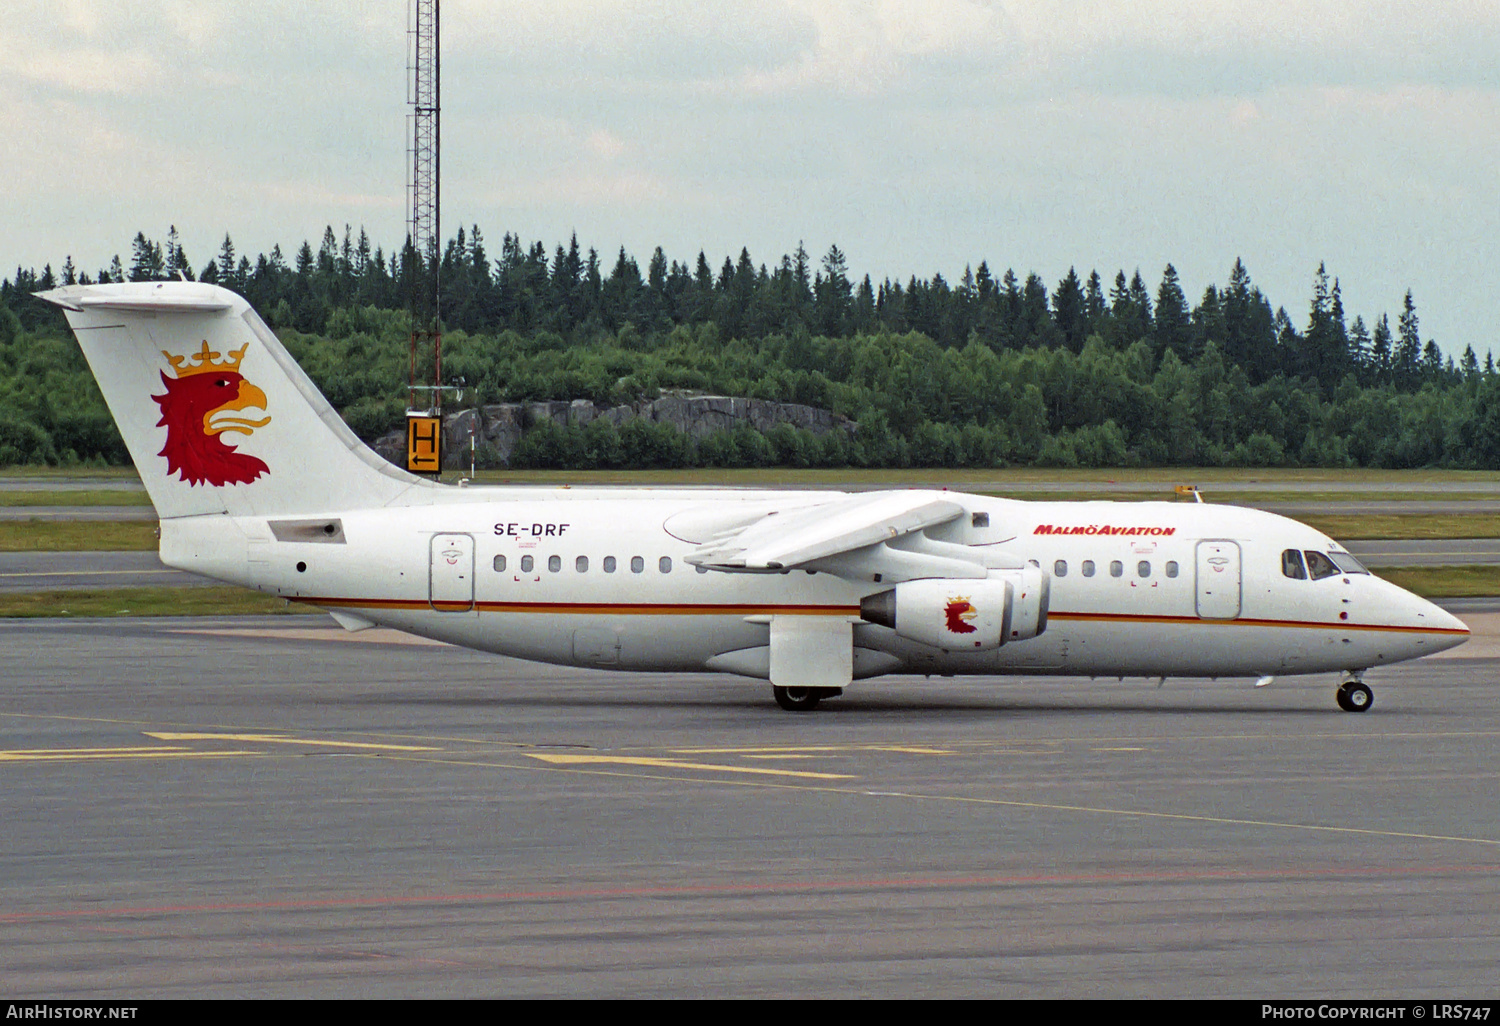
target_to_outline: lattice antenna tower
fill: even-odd
[[[411,262],[409,305],[411,320],[411,364],[409,410],[425,410],[440,417],[442,404],[441,324],[440,317],[440,24],[439,0],[410,0],[409,21],[408,101],[410,114],[408,258]]]

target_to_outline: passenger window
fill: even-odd
[[[580,555],[575,560],[575,568],[578,573],[587,573],[589,566],[589,561],[587,556]]]
[[[1309,550],[1305,552],[1309,576],[1313,580],[1318,580],[1337,575],[1339,571],[1336,565],[1324,554]]]
[[[1176,578],[1179,573],[1179,564],[1175,561],[1168,561],[1165,565],[1165,573],[1168,578]]]
[[[534,558],[530,555],[524,555],[521,560],[520,567],[522,571],[528,573],[532,571],[534,564]]]
[[[643,558],[639,556],[631,557],[630,566],[631,573],[641,574],[644,569],[644,562]]]
[[[659,572],[666,575],[672,571],[672,558],[664,556],[659,559]]]
[[[1091,577],[1095,575],[1095,563],[1091,560],[1084,560],[1081,567],[1083,576],[1087,577]]]
[[[1285,576],[1292,579],[1303,580],[1307,577],[1301,553],[1294,549],[1287,549],[1282,554],[1282,571]]]
[[[1110,575],[1113,577],[1118,578],[1123,575],[1123,563],[1118,560],[1110,562]]]
[[[1138,564],[1138,576],[1142,578],[1148,578],[1151,573],[1151,566],[1149,561],[1140,561]]]
[[[1069,571],[1066,560],[1057,560],[1054,564],[1054,575],[1058,577],[1065,577]]]
[[[611,556],[604,557],[602,566],[605,573],[615,573],[617,564],[615,557]]]
[[[548,571],[554,573],[559,572],[561,568],[561,557],[557,555],[551,555],[548,560]]]
[[[502,554],[494,556],[493,567],[496,572],[504,572],[506,569],[506,556]]]

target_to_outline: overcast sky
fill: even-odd
[[[1500,348],[1500,0],[1131,0],[883,0],[654,0],[450,0],[443,4],[443,224],[446,237],[461,223],[481,226],[494,254],[505,231],[554,246],[572,233],[610,260],[621,244],[643,263],[657,244],[681,261],[704,249],[715,266],[745,245],[756,262],[773,263],[802,240],[815,256],[838,244],[856,273],[959,277],[966,264],[1039,272],[1051,288],[1069,269],[1141,272],[1154,291],[1166,262],[1174,263],[1193,302],[1242,256],[1256,284],[1303,325],[1319,260],[1341,281],[1348,315],[1398,314],[1405,289],[1413,289],[1424,333],[1452,352]],[[387,248],[404,237],[407,0],[114,0],[8,0],[0,29],[0,265],[104,267],[140,229],[159,241],[175,223],[195,267],[213,257],[226,230],[245,254],[319,240],[325,224],[363,226]]]

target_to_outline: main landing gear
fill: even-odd
[[[1340,708],[1347,712],[1365,712],[1373,705],[1373,694],[1370,688],[1363,683],[1358,676],[1352,676],[1340,685],[1336,693],[1336,701]]]
[[[783,710],[795,712],[804,712],[813,710],[821,700],[840,696],[843,690],[839,688],[808,688],[773,686],[773,696],[776,702]]]

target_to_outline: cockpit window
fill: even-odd
[[[1282,554],[1282,571],[1285,577],[1301,580],[1306,579],[1306,571],[1301,553],[1294,549],[1287,549]]]
[[[1368,570],[1354,557],[1347,552],[1335,552],[1328,553],[1331,560],[1337,565],[1341,572],[1348,574],[1369,574]]]
[[[1309,550],[1305,552],[1309,575],[1312,580],[1319,580],[1336,575],[1341,571],[1326,554]]]

